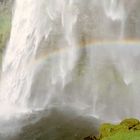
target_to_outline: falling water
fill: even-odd
[[[80,113],[98,118],[99,120],[112,121],[117,121],[125,117],[140,117],[139,105],[140,73],[140,67],[139,63],[140,55],[140,44],[138,40],[140,33],[138,33],[140,21],[137,20],[140,16],[136,5],[140,5],[138,0],[131,2],[124,0],[68,0],[15,0],[14,9],[11,33],[10,38],[3,61],[1,78],[0,95],[0,105],[1,109],[0,114],[0,118],[4,119],[8,119],[18,116],[22,117],[23,115],[31,113],[35,111],[50,109],[53,107],[62,108],[71,108]]]

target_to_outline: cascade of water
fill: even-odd
[[[138,95],[138,84],[135,83],[137,75],[136,65],[133,69],[131,67],[138,57],[137,50],[139,50],[136,45],[132,48],[124,42],[122,43],[102,43],[103,40],[119,40],[125,38],[124,30],[127,14],[124,4],[125,0],[100,0],[100,3],[96,0],[91,0],[87,1],[83,0],[52,0],[16,0],[12,24],[11,34],[9,42],[3,62],[0,92],[0,102],[5,111],[1,112],[2,117],[5,113],[10,115],[15,112],[19,113],[42,109],[52,106],[70,106],[80,112],[82,110],[86,110],[87,114],[91,114],[102,119],[114,121],[127,116],[140,116],[138,109],[134,110],[139,104],[135,102]],[[134,104],[130,106],[131,99],[133,99]],[[131,57],[129,56],[130,52],[133,53]]]
[[[72,14],[72,6],[73,1],[67,2],[63,0],[47,1],[42,0],[34,2],[33,0],[26,0],[21,2],[17,0],[15,4],[15,12],[13,18],[11,35],[8,47],[5,56],[2,69],[2,76],[1,91],[0,100],[10,106],[12,105],[19,106],[23,108],[30,108],[30,106],[37,106],[33,109],[44,108],[49,97],[53,95],[53,89],[58,82],[63,86],[66,82],[65,77],[72,68],[74,66],[74,62],[76,58],[75,52],[76,44],[74,40],[73,27],[76,21],[76,15]],[[69,48],[70,50],[66,55],[60,54],[59,62],[52,62],[51,72],[47,74],[44,61],[46,61],[41,57],[46,57],[49,53],[66,48]],[[43,82],[44,87],[40,85],[36,91],[34,85],[36,85],[40,76],[41,79],[41,74],[36,74],[43,70],[44,77],[49,80]],[[51,76],[46,77],[51,73]]]
[[[124,32],[125,20],[126,17],[124,9],[124,4],[123,6],[124,1],[118,0],[106,0],[108,1],[104,1],[104,7],[105,13],[109,19],[110,19],[115,22],[117,21],[120,22],[121,26],[120,24],[120,36],[119,34],[118,38],[122,39],[124,35],[123,30]]]

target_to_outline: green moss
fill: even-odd
[[[140,131],[138,132],[127,132],[123,133],[125,132],[120,132],[108,137],[103,138],[102,140],[140,140]]]
[[[121,131],[122,132],[128,132],[128,127],[124,125],[119,125],[107,124],[103,124],[100,129],[100,140],[102,138],[111,136]]]
[[[100,130],[100,134],[98,139],[101,140],[139,140],[140,138],[140,124],[139,120],[132,118],[128,119],[126,119],[121,122],[119,123],[121,124],[114,124],[116,125],[107,123],[101,125]]]

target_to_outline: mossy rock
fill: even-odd
[[[140,124],[137,125],[132,128],[134,131],[139,130],[140,130]]]
[[[100,131],[100,138],[107,137],[111,135],[112,133],[112,129],[113,131],[114,125],[112,124],[106,123],[102,125],[101,124]]]
[[[103,124],[100,128],[100,140],[102,138],[111,136],[121,131],[122,132],[128,132],[129,131],[128,127],[124,125],[120,125],[119,123],[119,125],[107,124]]]
[[[126,119],[122,121],[118,124],[115,124],[105,123],[100,126],[99,133],[99,137],[98,135],[97,140],[140,140],[140,121],[138,119],[130,118],[128,119]],[[90,139],[93,140],[95,139]]]
[[[120,125],[125,125],[126,126],[130,129],[139,124],[140,124],[139,120],[131,118],[130,119],[126,119],[121,122]]]
[[[140,121],[136,119],[132,118],[128,118],[130,119],[126,119],[120,122],[122,123],[114,125],[112,124],[105,124],[101,125],[100,130],[100,134],[99,139],[102,140],[140,140]]]

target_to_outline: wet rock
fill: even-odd
[[[85,140],[99,140],[94,136],[89,136],[85,138],[83,139]]]

